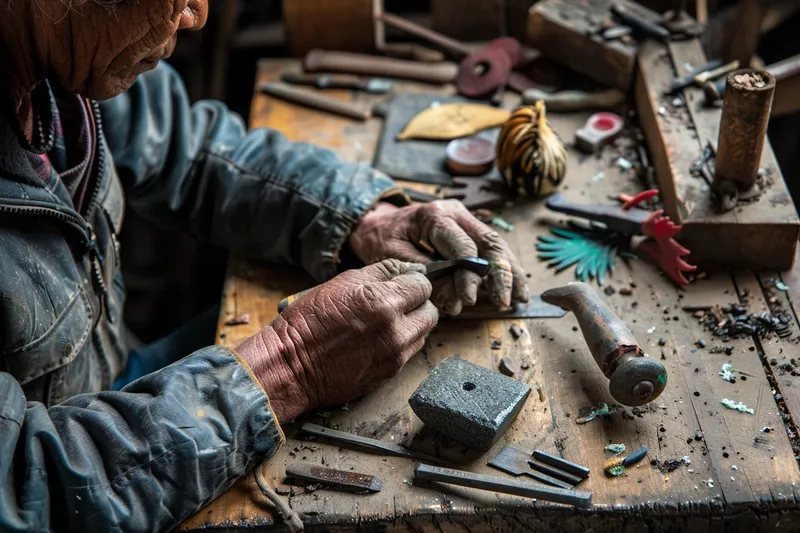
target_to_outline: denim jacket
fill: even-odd
[[[303,143],[290,143],[281,133],[263,128],[247,132],[241,119],[215,100],[190,104],[180,77],[163,63],[141,77],[124,95],[93,105],[99,152],[94,163],[95,185],[83,216],[75,211],[70,195],[61,182],[46,187],[36,176],[7,119],[0,114],[0,531],[166,532],[215,498],[260,462],[272,456],[285,439],[265,393],[236,352],[214,345],[186,355],[171,366],[139,379],[117,393],[108,390],[125,365],[128,351],[122,332],[124,291],[119,262],[119,235],[125,205],[164,226],[185,230],[203,241],[228,248],[258,260],[301,266],[320,282],[335,275],[340,249],[364,212],[380,199],[404,203],[405,197],[390,179],[367,166],[341,162],[332,151]]]

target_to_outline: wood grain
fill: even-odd
[[[697,264],[724,265],[729,268],[785,270],[791,268],[800,234],[800,221],[770,145],[765,143],[761,166],[768,172],[770,184],[756,201],[738,206],[730,212],[717,214],[713,205],[710,188],[703,179],[690,175],[690,168],[708,141],[717,143],[720,109],[704,107],[701,91],[693,86],[683,91],[684,99],[664,96],[664,91],[675,76],[684,74],[689,66],[705,64],[707,60],[697,39],[672,43],[667,47],[653,41],[642,43],[639,56],[639,68],[635,91],[637,109],[648,143],[667,214],[684,225],[679,240],[693,252],[689,260]],[[676,74],[673,64],[682,70]]]
[[[641,261],[619,262],[607,285],[617,289],[610,296],[602,292],[604,301],[627,323],[643,349],[666,365],[670,380],[660,399],[640,410],[625,409],[582,426],[574,422],[583,408],[611,403],[607,380],[592,359],[571,313],[560,319],[458,322],[442,320],[423,350],[384,388],[341,409],[306,415],[307,420],[443,456],[479,473],[505,475],[485,464],[506,443],[528,450],[544,449],[590,467],[592,473],[580,488],[594,492],[594,509],[582,513],[563,506],[439,484],[420,486],[413,485],[414,462],[403,458],[383,457],[296,438],[297,423],[284,425],[289,441],[266,464],[267,477],[274,487],[283,484],[286,464],[303,462],[368,473],[384,479],[383,492],[365,497],[326,491],[291,496],[288,501],[309,527],[338,531],[465,532],[541,530],[564,531],[796,531],[800,521],[795,492],[800,473],[753,340],[737,340],[731,358],[710,351],[717,344],[681,306],[682,292],[650,265]],[[535,389],[516,421],[491,451],[481,458],[435,441],[409,408],[406,400],[437,362],[455,355],[494,369],[503,356],[520,366],[517,377]],[[300,273],[232,259],[226,284],[219,333],[219,343],[233,346],[274,319],[279,299],[312,283]],[[343,158],[368,160],[366,152],[374,148],[378,124],[353,124],[256,96],[251,119],[252,125],[278,127],[293,139],[335,146]],[[181,526],[180,530],[255,528],[269,527],[281,522],[248,476]],[[547,212],[541,202],[506,208],[501,215],[515,225],[515,231],[503,234],[524,265],[533,294],[574,280],[571,270],[555,274],[536,257],[535,242],[544,220],[559,221],[565,217]],[[639,186],[606,159],[583,158],[571,151],[563,192],[570,202],[593,203],[620,191],[635,192]],[[647,444],[650,455],[620,479],[602,475],[605,444],[622,442],[631,450]],[[704,288],[717,302],[738,297],[746,283],[752,284],[750,304],[757,306],[758,279],[751,273],[732,275],[713,272],[714,282]],[[552,115],[553,129],[567,139],[589,114]],[[750,376],[732,385],[717,375],[722,364],[729,359]],[[261,63],[259,82],[275,79],[291,63],[273,61]],[[757,409],[755,416],[729,410],[718,403],[725,396]],[[679,460],[686,455],[691,461],[666,474],[651,466],[650,461]],[[245,311],[252,316],[248,325],[224,326],[225,320]],[[764,426],[776,427],[763,444],[754,442]],[[523,335],[515,340],[508,331],[513,322],[523,327]],[[623,295],[617,290],[634,282],[633,295]],[[799,353],[787,343],[780,346],[794,357]],[[701,337],[708,344],[705,350],[694,345]],[[489,349],[494,339],[501,342],[498,350]],[[591,179],[603,170],[604,180]]]
[[[530,45],[567,66],[604,84],[627,92],[633,86],[637,48],[635,44],[626,44],[619,40],[606,42],[600,35],[604,21],[609,20],[612,1],[596,0],[588,2],[581,0],[542,0],[534,5],[529,14],[527,36]],[[649,10],[633,2],[622,0],[621,4],[632,10],[641,13]]]

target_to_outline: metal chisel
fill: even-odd
[[[449,275],[460,269],[472,271],[482,277],[486,276],[489,272],[490,268],[490,264],[487,260],[476,257],[465,257],[457,259],[434,261],[426,265],[426,276],[429,280],[433,281]],[[278,309],[279,313],[283,311],[292,303],[305,294],[317,288],[313,287],[304,291],[289,296],[279,302]]]

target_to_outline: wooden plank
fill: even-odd
[[[465,41],[487,41],[506,34],[505,4],[507,0],[430,0],[433,29],[453,38]]]
[[[360,471],[383,477],[384,491],[366,498],[325,491],[291,496],[288,501],[309,526],[361,529],[376,527],[390,531],[516,531],[528,529],[637,531],[661,527],[676,531],[792,530],[798,515],[788,495],[799,473],[785,434],[775,433],[769,446],[752,446],[759,425],[775,425],[769,390],[757,357],[746,360],[747,342],[736,343],[746,355],[736,362],[753,374],[733,390],[758,406],[755,416],[724,410],[717,401],[733,387],[717,375],[723,358],[706,350],[701,353],[692,345],[702,333],[691,314],[681,311],[678,291],[648,263],[634,260],[629,271],[621,261],[608,284],[620,289],[630,277],[637,283],[633,295],[604,296],[605,301],[629,326],[641,345],[653,358],[663,356],[670,378],[664,394],[650,407],[634,412],[629,409],[584,425],[574,423],[581,407],[609,402],[608,382],[590,356],[571,314],[561,319],[517,321],[527,333],[515,341],[508,331],[511,321],[441,322],[424,349],[381,391],[318,417],[311,413],[309,420],[336,425],[340,429],[441,454],[479,472],[502,475],[485,463],[506,442],[525,449],[542,448],[589,466],[593,474],[580,487],[594,492],[595,509],[586,513],[551,504],[442,485],[412,486],[414,462],[401,458],[384,458],[321,443],[304,450],[294,434],[298,424],[284,425],[289,441],[264,467],[273,486],[282,485],[285,465],[298,461]],[[531,365],[518,375],[535,389],[515,423],[488,455],[477,458],[454,448],[436,448],[430,434],[408,407],[407,398],[438,361],[455,354],[494,369],[503,355]],[[253,265],[239,259],[231,263],[220,327],[220,343],[233,347],[274,318],[279,299],[311,283],[300,275],[287,276],[285,269]],[[328,126],[316,116],[316,129],[303,129],[304,113],[317,113],[259,97],[254,103],[252,124],[279,128],[296,140],[339,143],[345,158],[361,157],[351,144],[366,141],[368,124]],[[181,530],[244,527],[268,527],[281,521],[247,477],[181,526]],[[505,210],[501,215],[515,224],[515,231],[503,234],[521,259],[534,293],[573,280],[570,270],[554,275],[536,256],[534,244],[543,219],[560,219],[536,203]],[[633,193],[628,178],[602,160],[580,157],[572,150],[563,192],[571,202],[589,202],[620,190]],[[610,479],[602,475],[603,447],[610,442],[623,442],[631,449],[646,443],[651,455],[622,478]],[[589,114],[555,115],[550,120],[561,137],[569,135]],[[678,459],[689,455],[691,463],[665,475],[649,465],[649,459]],[[284,62],[264,62],[259,82],[279,76]],[[225,318],[244,312],[251,313],[251,324],[224,327]],[[359,140],[348,143],[338,138],[348,130]],[[488,349],[493,338],[501,341],[500,350]],[[590,179],[601,170],[606,174],[602,181]],[[698,428],[703,432],[703,441],[693,439]],[[783,506],[782,515],[770,514]]]
[[[303,56],[310,50],[316,48],[365,53],[374,52],[376,44],[374,16],[377,0],[283,0],[283,17],[290,54],[295,57]]]
[[[637,48],[636,44],[626,44],[619,40],[607,42],[599,35],[605,21],[610,19],[611,0],[595,0],[587,2],[579,0],[543,0],[536,3],[530,11],[528,23],[528,42],[543,53],[575,70],[609,86],[626,91],[633,85]],[[625,0],[620,3],[631,10],[646,16],[650,11],[634,2]]]
[[[684,91],[685,105],[675,106],[672,97],[663,96],[664,91],[675,76],[674,61],[682,74],[692,67],[706,62],[698,40],[670,44],[670,50],[658,43],[649,40],[641,46],[635,95],[637,109],[650,151],[667,213],[674,220],[684,224],[679,240],[693,252],[690,260],[697,264],[718,264],[730,268],[783,270],[791,267],[800,234],[800,222],[770,145],[766,142],[761,166],[767,170],[769,184],[757,201],[740,205],[730,212],[717,215],[712,204],[710,189],[702,179],[689,175],[690,166],[700,156],[705,140],[717,140],[720,109],[703,107],[701,91],[692,87]]]

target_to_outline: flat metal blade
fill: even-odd
[[[459,315],[447,318],[453,320],[477,320],[494,319],[517,318],[560,318],[564,316],[567,311],[560,307],[544,302],[539,295],[531,297],[529,301],[525,304],[516,304],[508,310],[499,310],[490,303],[479,303],[472,307],[465,307]]]
[[[573,485],[532,469],[528,462],[531,458],[531,455],[511,446],[507,445],[492,459],[488,463],[488,465],[507,473],[515,476],[526,475],[537,481],[553,486],[568,489],[573,488]]]
[[[383,482],[380,478],[370,475],[327,468],[308,464],[298,463],[287,466],[286,471],[286,477],[308,482],[323,484],[332,488],[349,491],[375,493],[380,492],[383,487]]]

